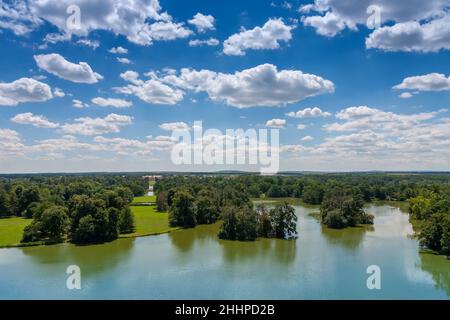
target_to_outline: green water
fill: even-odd
[[[430,254],[420,254],[417,241],[411,237],[412,231],[407,215],[396,208],[388,206],[370,206],[367,211],[375,215],[374,226],[339,230],[324,229],[314,218],[307,214],[316,210],[296,205],[299,236],[298,241],[288,241],[265,239],[247,243],[217,240],[217,225],[199,227],[158,236],[119,240],[108,244],[82,247],[66,244],[42,247],[0,249],[0,299],[83,299],[92,298],[107,299],[111,298],[128,299],[320,299],[450,299],[450,261],[443,257]],[[67,290],[65,269],[70,265],[78,265],[81,269],[81,290]],[[367,276],[366,269],[369,265],[378,265],[381,269],[381,290],[369,290],[366,285]]]

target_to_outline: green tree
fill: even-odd
[[[157,194],[156,201],[156,209],[158,212],[162,212],[166,211],[168,206],[167,201],[167,196],[166,192],[162,191],[161,191]]]
[[[126,207],[120,211],[119,222],[119,229],[120,233],[125,234],[134,232],[135,228],[134,216],[129,207]]]
[[[171,226],[193,227],[197,224],[195,214],[194,203],[194,199],[188,192],[180,190],[175,193],[174,195],[172,204],[169,209],[169,222]]]
[[[275,237],[283,239],[293,239],[297,238],[297,232],[296,228],[297,218],[294,207],[293,207],[286,202],[282,204],[276,205],[276,207],[270,211],[271,219]]]

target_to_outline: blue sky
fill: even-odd
[[[250,167],[198,166],[177,166],[170,162],[171,128],[191,128],[194,121],[202,120],[204,128],[237,129],[276,127],[280,129],[281,170],[353,171],[358,170],[450,170],[450,51],[450,14],[448,1],[345,1],[346,5],[334,0],[277,1],[131,0],[125,8],[123,0],[90,1],[42,0],[32,2],[1,1],[0,20],[0,172],[187,170],[254,169]],[[74,28],[67,26],[67,7],[75,4],[80,11],[79,25]],[[367,28],[367,18],[376,18],[376,28]],[[370,5],[375,6],[375,16],[366,13]],[[120,47],[123,52],[110,52]]]

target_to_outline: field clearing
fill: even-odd
[[[134,198],[132,203],[152,203],[156,202],[156,196],[139,196]]]
[[[20,245],[20,241],[22,238],[24,228],[31,223],[32,219],[26,219],[19,217],[11,217],[9,218],[4,218],[0,219],[0,247],[15,246]]]
[[[120,237],[134,237],[150,235],[154,235],[164,233],[179,229],[175,227],[170,227],[168,221],[168,212],[156,212],[155,207],[153,206],[131,206],[131,209],[134,215],[136,229],[134,233],[120,235]]]

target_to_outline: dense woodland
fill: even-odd
[[[296,237],[296,217],[293,209],[286,202],[270,208],[252,203],[251,198],[298,198],[307,204],[320,205],[320,218],[322,223],[332,228],[343,228],[361,224],[373,224],[373,217],[364,211],[364,204],[376,200],[409,201],[411,221],[423,246],[444,254],[450,254],[450,174],[350,174],[308,174],[295,176],[221,175],[216,176],[182,175],[169,175],[158,181],[154,187],[157,195],[157,210],[169,212],[169,223],[173,226],[192,227],[198,224],[209,224],[221,220],[220,238],[236,240],[254,240],[259,237],[274,237],[288,239]],[[134,227],[133,217],[128,206],[134,197],[144,194],[148,184],[141,176],[134,175],[38,176],[0,178],[0,216],[21,216],[34,220],[24,232],[23,242],[38,241],[50,242],[66,240],[76,243],[93,243],[114,240],[119,234],[132,232]]]

